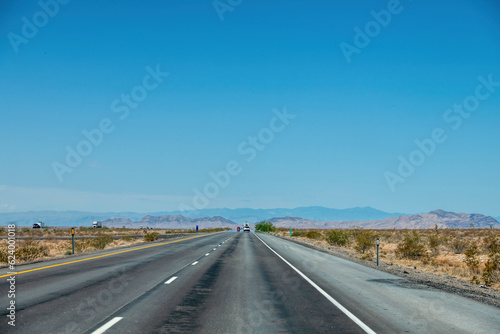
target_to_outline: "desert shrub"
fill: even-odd
[[[439,253],[438,248],[439,247],[441,243],[441,239],[439,235],[437,234],[432,234],[428,236],[428,240],[429,246],[433,255],[437,255]]]
[[[157,232],[149,232],[144,235],[144,241],[149,242],[150,242],[154,241],[158,239],[159,233]]]
[[[368,253],[365,253],[367,254],[363,254],[363,255],[359,257],[362,259],[368,261],[372,261],[372,255]]]
[[[131,241],[133,239],[132,236],[123,236],[119,238],[121,239],[119,240],[127,241]]]
[[[305,237],[307,232],[305,230],[299,229],[294,229],[292,232],[292,236],[297,237]]]
[[[492,283],[499,282],[500,280],[500,253],[495,253],[497,254],[490,254],[490,255],[486,263],[485,262],[485,267],[483,271],[482,278],[485,284],[487,285],[491,285]]]
[[[314,230],[310,230],[306,232],[305,236],[310,239],[322,239],[322,234],[318,231]]]
[[[460,254],[464,252],[467,247],[467,245],[462,239],[455,237],[451,239],[449,243],[450,248],[454,251],[455,254]]]
[[[7,246],[3,246],[0,250],[0,263],[8,263],[8,250]]]
[[[486,285],[490,285],[493,283],[500,281],[500,238],[496,235],[491,235],[486,237],[484,242],[487,250],[489,251],[488,259],[485,264],[485,267],[483,271],[482,278]]]
[[[356,244],[355,245],[355,250],[364,254],[366,251],[375,246],[375,239],[376,237],[372,231],[361,229],[357,231],[355,239]]]
[[[472,272],[477,273],[479,269],[479,265],[480,261],[477,257],[479,254],[479,247],[474,243],[470,244],[468,248],[464,251],[465,256],[465,260],[464,261],[469,268]]]
[[[20,247],[16,248],[15,254],[16,256],[16,261],[23,262],[33,261],[33,260],[47,256],[48,256],[48,247],[42,245],[38,242],[33,240],[26,240],[24,244]]]
[[[87,240],[91,240],[90,243],[90,245],[96,249],[103,249],[107,246],[106,245],[113,242],[113,238],[110,236],[101,236],[95,238],[89,239]]]
[[[91,251],[101,249],[105,249],[106,245],[113,242],[113,238],[110,236],[99,236],[97,237],[89,238],[75,241],[75,253],[79,253],[87,251]]]
[[[428,256],[425,246],[421,241],[421,238],[415,230],[411,233],[406,233],[402,242],[398,244],[396,251],[396,255],[401,258],[413,259],[417,259]]]
[[[487,252],[487,253],[492,254],[500,253],[500,236],[498,235],[490,234],[483,239],[483,245],[484,245]]]
[[[350,235],[347,231],[339,230],[332,230],[328,232],[326,236],[326,240],[329,244],[333,245],[344,246],[348,245],[350,241]]]
[[[275,226],[270,222],[268,221],[261,221],[255,225],[255,229],[258,231],[267,232],[275,232],[276,230]]]
[[[225,227],[219,227],[217,228],[211,228],[203,229],[199,229],[199,232],[210,233],[220,232],[224,231],[231,230],[231,228]]]

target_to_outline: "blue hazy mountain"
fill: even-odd
[[[401,213],[390,213],[382,211],[369,207],[358,207],[346,209],[335,209],[317,206],[311,207],[302,207],[291,209],[282,208],[270,209],[253,209],[249,208],[229,209],[225,208],[217,209],[210,209],[187,211],[173,211],[140,213],[134,212],[94,212],[72,211],[35,211],[8,213],[0,213],[0,225],[5,225],[9,223],[15,223],[21,226],[29,226],[36,222],[40,221],[44,222],[47,226],[91,226],[93,221],[110,219],[115,218],[127,218],[136,221],[148,215],[153,216],[178,215],[193,219],[218,216],[237,223],[248,221],[252,223],[275,217],[281,217],[292,216],[317,221],[358,221],[377,220],[405,215]]]

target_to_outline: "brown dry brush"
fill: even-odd
[[[483,271],[482,278],[486,285],[490,285],[500,281],[500,235],[490,235],[484,238],[484,243],[485,247],[488,252],[488,259],[485,264],[485,267]]]
[[[34,261],[35,260],[49,256],[49,248],[43,245],[40,241],[36,241],[32,239],[25,239],[23,240],[18,240],[16,244],[15,252],[14,252],[16,264]],[[4,264],[8,264],[8,258],[10,254],[6,244],[0,250],[0,263]]]

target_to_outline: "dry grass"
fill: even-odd
[[[372,230],[354,229],[352,230],[293,230],[292,237],[299,239],[313,241],[331,247],[338,247],[366,260],[370,260],[376,256],[375,240],[378,236],[380,240],[380,260],[390,264],[396,264],[436,274],[453,276],[477,284],[485,284],[500,291],[500,230],[494,229],[442,229],[420,230]],[[289,228],[278,228],[274,234],[289,237]]]

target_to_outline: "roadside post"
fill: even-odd
[[[291,227],[289,232],[290,234],[290,238],[292,235],[292,228]]]
[[[376,240],[377,250],[377,266],[379,266],[379,240],[378,236]]]
[[[74,254],[75,244],[74,239],[75,233],[75,229],[74,226],[71,230],[72,236],[72,254]]]
[[[196,225],[196,232],[198,232],[198,225]]]

